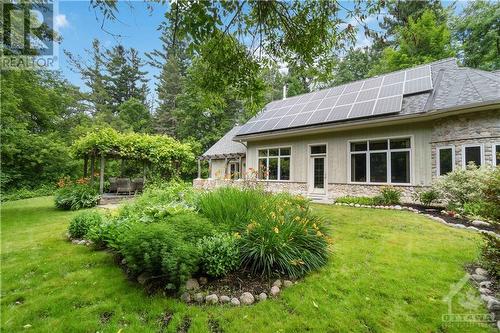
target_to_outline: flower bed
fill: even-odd
[[[250,304],[259,299],[264,299],[259,294],[274,295],[279,294],[279,287],[270,285],[270,281],[281,278],[287,281],[295,280],[325,265],[329,256],[328,246],[329,238],[321,219],[310,212],[308,200],[287,194],[272,194],[256,189],[221,188],[211,192],[195,192],[189,185],[171,183],[167,185],[148,189],[134,202],[126,205],[114,214],[106,216],[100,221],[95,215],[83,214],[72,220],[70,234],[82,237],[92,242],[95,248],[111,250],[115,252],[128,275],[136,279],[149,290],[162,290],[169,294],[180,296],[186,301],[200,303],[201,294],[205,303],[220,303],[220,295],[237,299],[243,304]],[[192,288],[194,281],[204,286],[200,289]],[[233,281],[225,288],[221,287],[224,281]],[[251,288],[258,280],[259,289]],[[201,278],[208,283],[199,283],[197,278]]]

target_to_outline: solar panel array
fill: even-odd
[[[238,135],[242,135],[331,122],[396,113],[401,111],[403,95],[425,92],[432,89],[431,69],[429,65],[418,67],[381,76],[351,83],[290,98],[271,102],[257,115],[246,123],[240,130]]]

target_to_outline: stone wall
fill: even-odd
[[[500,143],[500,110],[494,110],[490,111],[483,111],[448,117],[438,120],[433,125],[431,137],[432,161],[432,173],[433,177],[437,177],[436,165],[437,147],[453,146],[455,150],[455,168],[461,168],[463,164],[462,159],[463,152],[461,146],[471,144],[481,144],[483,148],[484,159],[485,165],[492,165],[493,161],[493,153],[492,146],[497,143]]]
[[[334,200],[339,197],[348,196],[353,196],[358,197],[362,196],[373,197],[379,195],[381,188],[388,185],[357,184],[334,184],[330,183],[328,186],[328,198]],[[392,186],[402,192],[401,201],[405,203],[414,203],[413,196],[417,189],[420,190],[426,189],[429,187],[418,186],[420,187],[412,186]]]
[[[243,179],[235,180],[207,179],[193,179],[193,187],[199,189],[209,190],[220,187],[228,186],[232,186],[240,188],[248,187],[255,188],[259,187],[264,189],[265,191],[276,192],[286,192],[298,195],[307,195],[307,184],[301,182],[279,181],[271,181],[249,180],[241,180]]]

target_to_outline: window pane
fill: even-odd
[[[453,170],[453,162],[452,158],[453,158],[452,150],[451,148],[447,148],[445,149],[440,149],[439,152],[439,167],[438,165],[439,171],[439,175],[445,175]]]
[[[289,148],[280,148],[280,155],[282,156],[286,156],[291,154],[291,149]]]
[[[269,156],[278,156],[279,154],[279,149],[277,148],[275,149],[269,149]]]
[[[319,145],[317,146],[311,146],[310,151],[311,149],[311,154],[326,154],[326,145]]]
[[[409,152],[391,152],[391,183],[410,183],[410,157]]]
[[[369,149],[372,150],[386,150],[387,148],[387,140],[379,140],[375,141],[370,141],[369,144]]]
[[[366,151],[367,149],[367,142],[358,142],[354,143],[351,143],[351,151]]]
[[[393,149],[399,149],[410,148],[410,139],[408,138],[404,138],[406,139],[391,139],[390,142],[390,148]]]
[[[465,150],[465,160],[467,166],[470,162],[473,162],[476,166],[480,166],[481,164],[481,151],[480,146],[475,146],[473,147],[466,147]]]
[[[267,159],[263,158],[265,159],[259,159],[258,174],[258,178],[261,179],[267,179]]]
[[[263,150],[259,150],[259,157],[266,157],[267,155],[267,149]]]
[[[496,145],[495,148],[495,150],[493,158],[496,162],[495,165],[500,166],[500,145]]]
[[[351,157],[351,181],[356,182],[366,182],[366,154],[352,154]]]
[[[316,188],[323,189],[324,187],[325,180],[324,167],[324,160],[323,156],[318,158],[314,158],[314,188]]]
[[[387,182],[387,153],[370,153],[370,182]]]
[[[280,158],[280,180],[290,180],[290,158],[288,157],[284,157]]]
[[[278,178],[278,158],[269,158],[269,175],[268,179],[271,180],[277,180]]]

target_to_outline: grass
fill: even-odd
[[[442,299],[449,291],[450,287],[464,276],[464,265],[477,258],[479,237],[469,231],[452,229],[408,212],[377,210],[332,206],[314,206],[315,210],[330,221],[331,234],[334,240],[332,256],[327,266],[318,272],[311,274],[297,285],[285,290],[278,299],[265,301],[254,306],[242,308],[188,306],[176,300],[157,295],[147,296],[136,283],[128,281],[109,253],[93,251],[83,245],[74,245],[64,239],[69,220],[76,213],[54,210],[52,197],[44,197],[10,202],[2,204],[1,234],[2,246],[1,326],[5,332],[31,331],[37,332],[175,332],[190,322],[189,332],[213,332],[220,328],[225,332],[461,332],[483,332],[494,331],[490,327],[447,325],[441,319],[448,309]],[[454,299],[454,313],[486,313],[482,305],[477,309],[468,310],[460,306],[458,300],[476,291],[467,284]],[[168,325],[162,324],[169,314],[173,315]],[[32,325],[28,331],[24,325]]]

